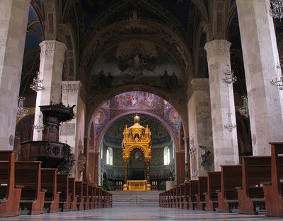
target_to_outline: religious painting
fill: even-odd
[[[97,124],[102,124],[103,123],[105,119],[105,115],[101,109],[100,109],[97,111],[96,112],[94,116],[94,123]]]
[[[171,122],[175,124],[179,124],[180,122],[180,117],[177,111],[176,110],[172,110],[170,113],[169,117],[170,117]]]

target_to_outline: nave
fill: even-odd
[[[74,220],[78,221],[101,220],[145,220],[149,221],[154,220],[216,220],[220,221],[225,220],[231,220],[235,221],[240,220],[252,221],[269,220],[283,220],[279,218],[266,217],[263,215],[242,215],[234,213],[223,213],[211,212],[199,211],[176,209],[160,208],[157,206],[115,206],[111,208],[109,208],[81,211],[74,212],[56,213],[53,214],[47,213],[40,215],[29,216],[27,215],[22,215],[17,217],[5,218],[5,221],[46,221],[50,220],[55,221],[70,221]]]

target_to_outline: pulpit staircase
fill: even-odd
[[[161,191],[112,191],[112,197],[113,207],[116,206],[158,206],[159,202],[159,193],[163,192]]]

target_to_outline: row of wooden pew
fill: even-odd
[[[67,175],[58,174],[57,169],[49,168],[41,168],[41,162],[37,161],[15,161],[15,154],[11,151],[0,151],[0,217],[19,215],[20,213],[37,214],[48,212],[79,210],[99,208],[112,206],[112,195],[106,191],[92,183],[88,183],[80,181],[75,181],[75,178],[70,177]]]
[[[269,216],[276,216],[283,217],[283,143],[271,143],[271,156],[261,156],[241,157],[241,165],[226,165],[221,166],[221,171],[217,172],[209,172],[207,177],[199,177],[198,180],[191,180],[179,185],[174,188],[160,194],[159,199],[159,203],[161,207],[205,210],[209,211],[230,212],[234,209],[238,209],[239,213],[248,214],[258,214],[259,211],[264,211]]]

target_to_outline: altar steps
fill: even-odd
[[[116,191],[112,191],[112,198],[113,206],[158,206],[159,204],[159,193],[163,192],[161,191]]]

